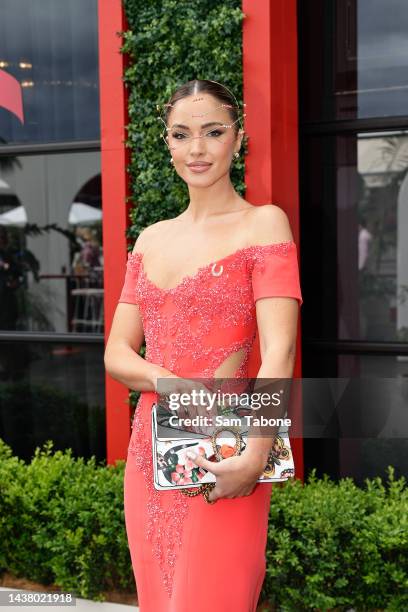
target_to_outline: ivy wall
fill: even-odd
[[[124,34],[123,53],[127,54],[128,66],[123,77],[129,94],[129,119],[127,143],[131,153],[129,172],[131,183],[131,225],[128,231],[130,247],[144,227],[160,220],[175,217],[188,206],[188,188],[172,167],[168,150],[161,136],[163,124],[160,120],[156,105],[166,103],[176,88],[185,82],[196,78],[216,80],[232,90],[240,105],[242,101],[242,19],[241,0],[123,0],[129,29]],[[244,162],[242,156],[232,165],[231,178],[237,192],[244,196]]]

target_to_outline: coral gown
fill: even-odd
[[[158,397],[156,393],[142,391],[133,420],[124,480],[124,500],[126,528],[141,612],[226,612],[255,612],[265,573],[268,517],[272,488],[272,483],[258,483],[250,496],[219,499],[214,505],[207,504],[202,495],[188,497],[179,490],[161,491],[155,489],[153,483],[151,428],[151,406]],[[294,297],[302,304],[296,244],[292,241],[244,247],[217,261],[199,268],[194,275],[185,277],[175,288],[161,289],[146,276],[141,253],[129,253],[125,280],[119,301],[138,305],[142,319],[146,344],[145,360],[158,364],[183,377],[212,377],[217,369],[229,358],[235,369],[228,377],[256,377],[261,364],[257,328],[255,303],[257,299],[276,296]]]

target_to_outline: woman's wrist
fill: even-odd
[[[152,365],[150,372],[149,380],[152,385],[155,392],[157,392],[158,380],[158,379],[167,377],[175,375],[167,369],[157,365]]]
[[[264,470],[267,463],[269,453],[265,452],[265,449],[261,449],[247,446],[242,454],[242,455],[246,460],[247,464],[251,466],[255,472],[263,473]]]

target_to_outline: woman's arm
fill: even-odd
[[[131,389],[141,391],[157,391],[157,378],[167,376],[171,373],[166,369],[156,364],[148,362],[138,354],[142,345],[144,335],[142,321],[139,306],[135,303],[129,303],[119,302],[116,308],[105,350],[104,357],[105,368],[109,375]],[[142,249],[145,231],[139,235],[132,253]]]
[[[297,325],[299,305],[295,298],[285,297],[274,297],[258,299],[256,306],[262,363],[257,375],[257,379],[291,379],[293,374],[296,350]],[[264,437],[253,435],[248,437],[245,453],[252,456],[252,460],[258,464],[261,474],[266,464],[268,456],[272,445],[273,437],[280,427],[267,427],[268,436]],[[273,413],[271,417],[279,417],[282,415]],[[260,380],[260,389],[263,385]]]
[[[143,329],[139,309],[137,305],[125,303],[119,303],[116,308],[108,340],[105,348],[104,359],[105,368],[109,375],[133,390],[144,391],[156,391],[157,378],[169,375],[169,371],[161,366],[148,362],[138,354],[143,342]]]
[[[299,305],[297,300],[292,297],[266,297],[256,300],[256,312],[261,354],[261,366],[257,374],[257,379],[292,379],[295,361]],[[259,207],[258,217],[253,225],[252,238],[254,244],[267,244],[271,242],[282,242],[294,240],[287,215],[282,209],[272,205]],[[279,430],[278,425],[275,430],[268,426],[268,437],[249,436],[245,452],[251,455],[251,460],[258,464],[261,474],[265,466],[272,444],[274,434]]]

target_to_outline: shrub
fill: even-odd
[[[365,488],[357,487],[349,477],[334,483],[326,476],[319,481],[313,471],[305,485],[296,479],[274,488],[271,501],[267,551],[267,572],[261,598],[270,600],[281,612],[307,610],[347,610],[351,607],[361,611],[379,609],[398,611],[408,609],[408,491],[404,477],[395,481],[393,468],[388,467],[388,481],[384,484],[379,477],[365,482]],[[51,441],[37,449],[30,465],[13,456],[10,449],[0,439],[0,571],[7,570],[18,576],[48,584],[54,583],[65,590],[84,598],[103,599],[103,591],[115,589],[131,590],[135,587],[125,528],[123,505],[124,461],[118,461],[115,466],[97,465],[94,459],[73,458],[70,450],[52,452]]]
[[[267,574],[262,593],[277,605],[281,611],[326,609],[338,606],[347,611],[351,606],[361,610],[372,610],[377,607],[394,611],[408,609],[408,491],[404,477],[395,481],[393,468],[388,466],[388,482],[384,485],[379,477],[365,480],[366,489],[357,487],[351,478],[341,479],[338,484],[330,480],[326,474],[323,479],[317,480],[314,469],[305,485],[298,480],[290,481],[283,488],[274,488],[270,512],[267,553]]]
[[[1,487],[0,510],[0,539],[2,543],[0,561],[0,570],[6,569],[15,575],[46,584],[54,583],[63,589],[86,598],[100,598],[102,591],[114,588],[134,589],[134,581],[124,525],[123,490],[124,461],[118,461],[115,466],[97,465],[94,457],[86,461],[82,458],[73,458],[71,450],[52,452],[52,442],[48,441],[42,449],[37,448],[31,463],[27,465],[11,455],[11,451],[0,439],[0,477]]]

